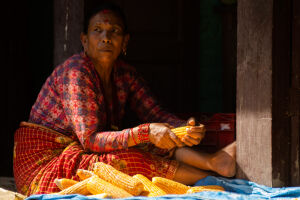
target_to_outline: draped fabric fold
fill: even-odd
[[[85,151],[76,137],[64,135],[58,132],[37,124],[22,122],[19,129],[15,132],[14,157],[14,173],[16,185],[19,192],[26,195],[37,194],[46,194],[58,192],[59,188],[55,185],[54,180],[57,178],[68,178],[78,180],[80,179],[76,174],[77,169],[83,169],[92,170],[94,162],[104,162],[127,174],[132,175],[139,173],[151,178],[155,176],[167,177],[172,179],[178,166],[178,162],[164,158],[160,155],[156,155],[137,148],[131,148],[105,153],[98,154]]]

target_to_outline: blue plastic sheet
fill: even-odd
[[[269,199],[289,199],[300,198],[300,187],[293,187],[273,188],[262,185],[256,184],[256,183],[240,179],[230,179],[218,177],[209,176],[205,178],[198,181],[194,186],[209,185],[217,185],[221,186],[225,188],[226,192],[214,192],[210,191],[191,194],[185,195],[168,195],[160,197],[138,197],[126,198],[126,200],[140,200],[145,199],[150,200],[154,199],[159,200],[175,200],[179,199],[194,200],[201,200],[199,199],[208,200],[216,200],[214,199],[223,200],[246,200]],[[79,195],[33,195],[25,200],[98,200],[100,199]]]

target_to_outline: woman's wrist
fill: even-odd
[[[134,146],[142,143],[146,143],[150,142],[149,137],[150,127],[149,129],[150,124],[146,123],[148,124],[142,124],[136,127],[132,128],[130,128],[130,139],[129,146]]]
[[[150,128],[149,126],[151,125],[148,123],[144,124],[142,124],[138,126],[137,136],[138,138],[139,143],[146,143],[150,142],[149,136]]]

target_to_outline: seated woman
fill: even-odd
[[[81,41],[84,49],[82,53],[73,55],[55,69],[45,82],[31,111],[29,122],[22,122],[15,134],[14,159],[14,174],[17,188],[19,192],[26,195],[58,192],[58,188],[53,181],[57,178],[68,178],[77,180],[76,169],[84,169],[91,170],[94,163],[99,161],[107,163],[130,175],[142,174],[150,178],[157,176],[173,179],[185,184],[193,184],[198,180],[212,173],[229,177],[235,175],[235,143],[232,144],[213,154],[197,152],[185,146],[198,145],[204,136],[203,128],[195,125],[194,119],[189,120],[188,124],[193,125],[182,141],[172,132],[170,128],[186,125],[186,122],[163,110],[151,95],[143,80],[132,67],[119,59],[120,54],[126,53],[126,48],[129,38],[125,17],[119,7],[111,4],[104,4],[91,12],[86,19],[84,31],[81,35]],[[121,123],[126,104],[129,104],[144,123],[136,127],[121,129]]]

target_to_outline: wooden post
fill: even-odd
[[[238,4],[237,53],[237,159],[238,169],[237,178],[245,178],[258,183],[274,187],[287,186],[291,184],[290,179],[291,167],[291,137],[289,107],[290,91],[291,39],[291,1],[276,0],[268,0],[262,1],[254,0],[250,1],[246,0],[240,0]]]
[[[292,40],[293,38],[292,53],[292,77],[291,86],[292,84],[291,93],[290,103],[291,125],[291,150],[292,148],[291,157],[291,185],[300,186],[300,171],[299,167],[300,163],[300,123],[300,37],[299,39],[300,31],[300,1],[296,0],[293,0],[293,19],[292,23],[293,27]]]
[[[56,66],[62,62],[67,58],[75,53],[79,53],[81,50],[80,34],[83,28],[84,12],[84,0],[54,0],[54,66]]]

